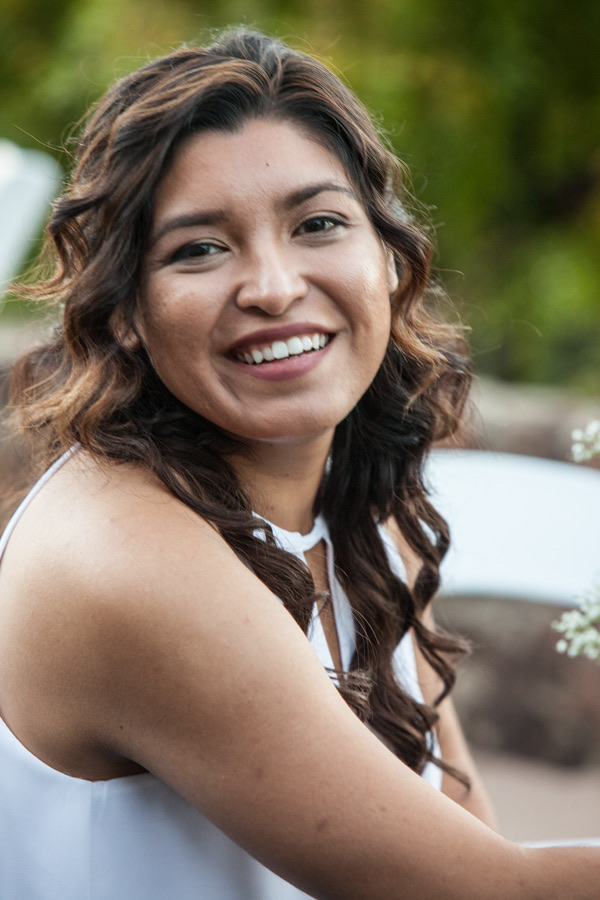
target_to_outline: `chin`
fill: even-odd
[[[336,426],[343,416],[338,420],[332,421],[330,417],[325,421],[319,418],[309,418],[291,423],[279,420],[274,422],[264,422],[254,428],[247,427],[230,432],[240,440],[255,443],[290,445],[303,443],[319,439],[326,435],[332,436]]]

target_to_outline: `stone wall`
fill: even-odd
[[[560,609],[549,605],[494,598],[439,598],[436,602],[436,617],[440,622],[470,639],[472,646],[472,654],[461,663],[454,698],[469,743],[480,748],[542,759],[556,764],[571,765],[600,762],[600,665],[585,659],[571,659],[556,652],[557,635],[550,625],[560,614]]]
[[[498,451],[529,455],[550,459],[570,461],[571,434],[574,429],[583,427],[591,420],[600,418],[600,379],[598,396],[594,398],[583,397],[563,389],[546,386],[505,384],[481,378],[475,381],[468,424],[461,433],[459,443],[463,445]]]

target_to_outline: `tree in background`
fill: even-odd
[[[441,276],[472,329],[477,370],[506,379],[561,383],[597,393],[600,350],[600,65],[598,50],[600,7],[596,0],[581,0],[573,6],[554,0],[484,0],[478,3],[449,0],[303,0],[55,0],[0,0],[0,136],[31,146],[49,145],[67,169],[70,127],[112,80],[180,42],[206,38],[209,30],[240,21],[280,35],[329,58],[387,126],[391,142],[413,171],[415,197],[428,207],[440,250],[438,263]]]

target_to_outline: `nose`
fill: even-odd
[[[307,282],[300,272],[291,252],[286,252],[284,248],[269,242],[249,254],[245,262],[243,276],[236,295],[236,303],[239,309],[257,309],[271,316],[281,315],[296,301],[306,296],[308,289]]]

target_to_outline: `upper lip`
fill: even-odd
[[[266,328],[257,330],[240,338],[229,346],[227,353],[238,352],[259,345],[267,345],[279,340],[285,341],[295,336],[318,334],[332,335],[332,330],[311,322],[293,323],[272,328]]]

